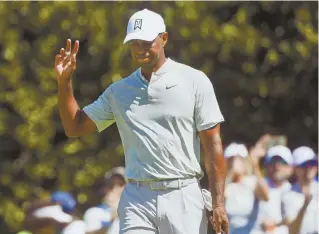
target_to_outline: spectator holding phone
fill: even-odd
[[[288,193],[283,196],[283,206],[285,213],[285,221],[287,222],[289,229],[289,234],[318,234],[318,182],[314,179],[318,171],[318,161],[315,152],[309,147],[302,146],[294,150],[293,153],[296,182]]]
[[[259,200],[268,200],[268,193],[267,186],[260,172],[259,163],[260,153],[262,153],[261,142],[257,142],[249,153],[245,145],[236,143],[231,143],[225,150],[224,154],[227,160],[228,176],[229,183],[226,185],[225,194],[225,205],[229,220],[229,234],[236,234],[249,233],[253,227],[257,214],[257,205]],[[248,158],[252,159],[253,175],[249,176],[248,173],[246,164]]]

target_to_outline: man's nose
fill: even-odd
[[[276,168],[277,170],[281,168],[281,163],[280,162],[276,162],[274,166],[275,166],[275,170]]]
[[[147,48],[151,45],[150,44],[143,41],[140,41],[136,43],[137,48]]]

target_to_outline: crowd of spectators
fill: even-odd
[[[228,214],[230,234],[313,234],[318,233],[318,157],[314,150],[306,146],[301,146],[292,150],[287,147],[286,142],[267,134],[261,137],[254,146],[248,149],[245,144],[234,142],[225,147],[224,154],[227,164],[227,174],[225,192],[225,206]],[[117,209],[126,181],[124,167],[116,167],[105,174],[103,182],[96,193],[102,195],[101,205],[89,208],[81,217],[73,213],[76,207],[76,201],[70,193],[60,191],[54,192],[49,200],[36,202],[31,205],[26,211],[25,230],[18,234],[29,234],[57,234],[119,234],[119,220],[117,214]]]

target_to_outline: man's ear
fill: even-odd
[[[166,32],[164,32],[161,37],[162,48],[163,47],[165,47],[168,41],[168,33]]]

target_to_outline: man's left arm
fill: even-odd
[[[209,187],[212,197],[213,216],[208,217],[216,232],[221,233],[223,228],[225,233],[228,233],[228,221],[226,212],[224,206],[224,193],[226,172],[226,168],[220,135],[220,123],[224,121],[214,90],[213,86],[209,78],[202,72],[201,72],[196,75],[193,86],[194,88],[195,103],[194,114],[194,118],[196,126],[205,155],[205,165],[209,183]]]
[[[226,165],[224,157],[223,152],[222,144],[220,134],[220,125],[218,124],[213,127],[199,132],[202,146],[204,151],[205,163],[205,167],[208,178],[209,185],[209,189],[211,192],[212,197],[212,201],[213,215],[209,217],[210,222],[217,233],[221,233],[222,229],[226,233],[228,233],[228,220],[227,215],[224,204],[224,193],[225,187],[226,169]]]

